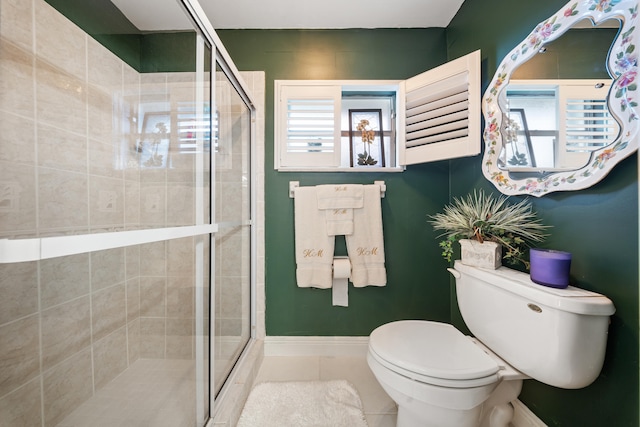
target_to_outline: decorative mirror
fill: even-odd
[[[485,150],[482,169],[485,176],[504,194],[527,194],[539,197],[554,191],[566,191],[586,188],[600,181],[618,163],[638,149],[638,51],[636,51],[638,14],[638,0],[589,0],[579,2],[572,0],[554,15],[540,24],[517,46],[503,60],[483,97],[484,132]],[[586,22],[590,28],[610,27],[603,35],[612,34],[609,53],[603,52],[603,77],[586,79],[582,76],[561,79],[553,75],[561,66],[556,59],[541,59],[555,44],[577,32]],[[574,68],[594,68],[572,58]],[[606,40],[598,35],[595,40]],[[593,51],[588,45],[586,51]]]

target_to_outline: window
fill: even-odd
[[[513,129],[513,135],[505,146],[499,160],[499,167],[504,170],[517,170],[522,171],[528,168],[543,168],[547,170],[570,170],[582,167],[589,162],[592,152],[608,145],[615,141],[620,131],[619,125],[608,110],[607,97],[611,84],[611,80],[512,80],[509,84],[506,94],[509,112],[507,125]]]
[[[275,146],[274,167],[281,171],[400,171],[407,165],[458,157],[475,155],[480,152],[480,51],[468,55],[404,81],[275,81]]]

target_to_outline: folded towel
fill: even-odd
[[[327,230],[329,236],[342,235],[348,235],[353,233],[353,208],[362,208],[364,201],[363,185],[357,184],[335,184],[333,185],[322,185],[316,186],[318,201],[318,209],[325,210],[326,214]]]
[[[380,197],[381,193],[379,185],[365,185],[364,190],[364,205],[362,209],[353,209],[353,223],[354,229],[352,234],[345,237],[348,253],[352,268],[351,273],[351,280],[354,287],[375,286],[386,286],[386,275],[382,220]]]
[[[335,240],[334,236],[329,236],[327,231],[325,213],[318,209],[316,187],[296,187],[294,194],[295,254],[297,267],[296,272],[297,286],[302,287],[331,288],[332,284],[332,269]]]
[[[353,233],[353,209],[347,208],[336,208],[334,209],[328,209],[324,210],[326,223],[327,232],[329,236],[344,235],[349,235]]]
[[[332,185],[322,185],[316,186],[318,202],[318,209],[356,208],[362,208],[364,199],[363,194],[364,185],[358,184],[334,184]]]

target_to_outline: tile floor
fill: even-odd
[[[397,407],[381,387],[370,370],[364,357],[346,357],[306,356],[302,357],[266,356],[256,377],[255,384],[267,381],[294,381],[347,379],[358,391],[363,404],[365,414],[369,427],[395,427],[396,421]]]

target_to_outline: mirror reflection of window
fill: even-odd
[[[613,143],[619,134],[619,125],[609,112],[606,99],[611,84],[611,80],[512,80],[506,91],[506,99],[507,107],[503,124],[503,133],[506,142],[500,156],[499,167],[504,170],[515,170],[524,171],[534,169],[550,171],[579,169],[588,163],[592,152]]]

